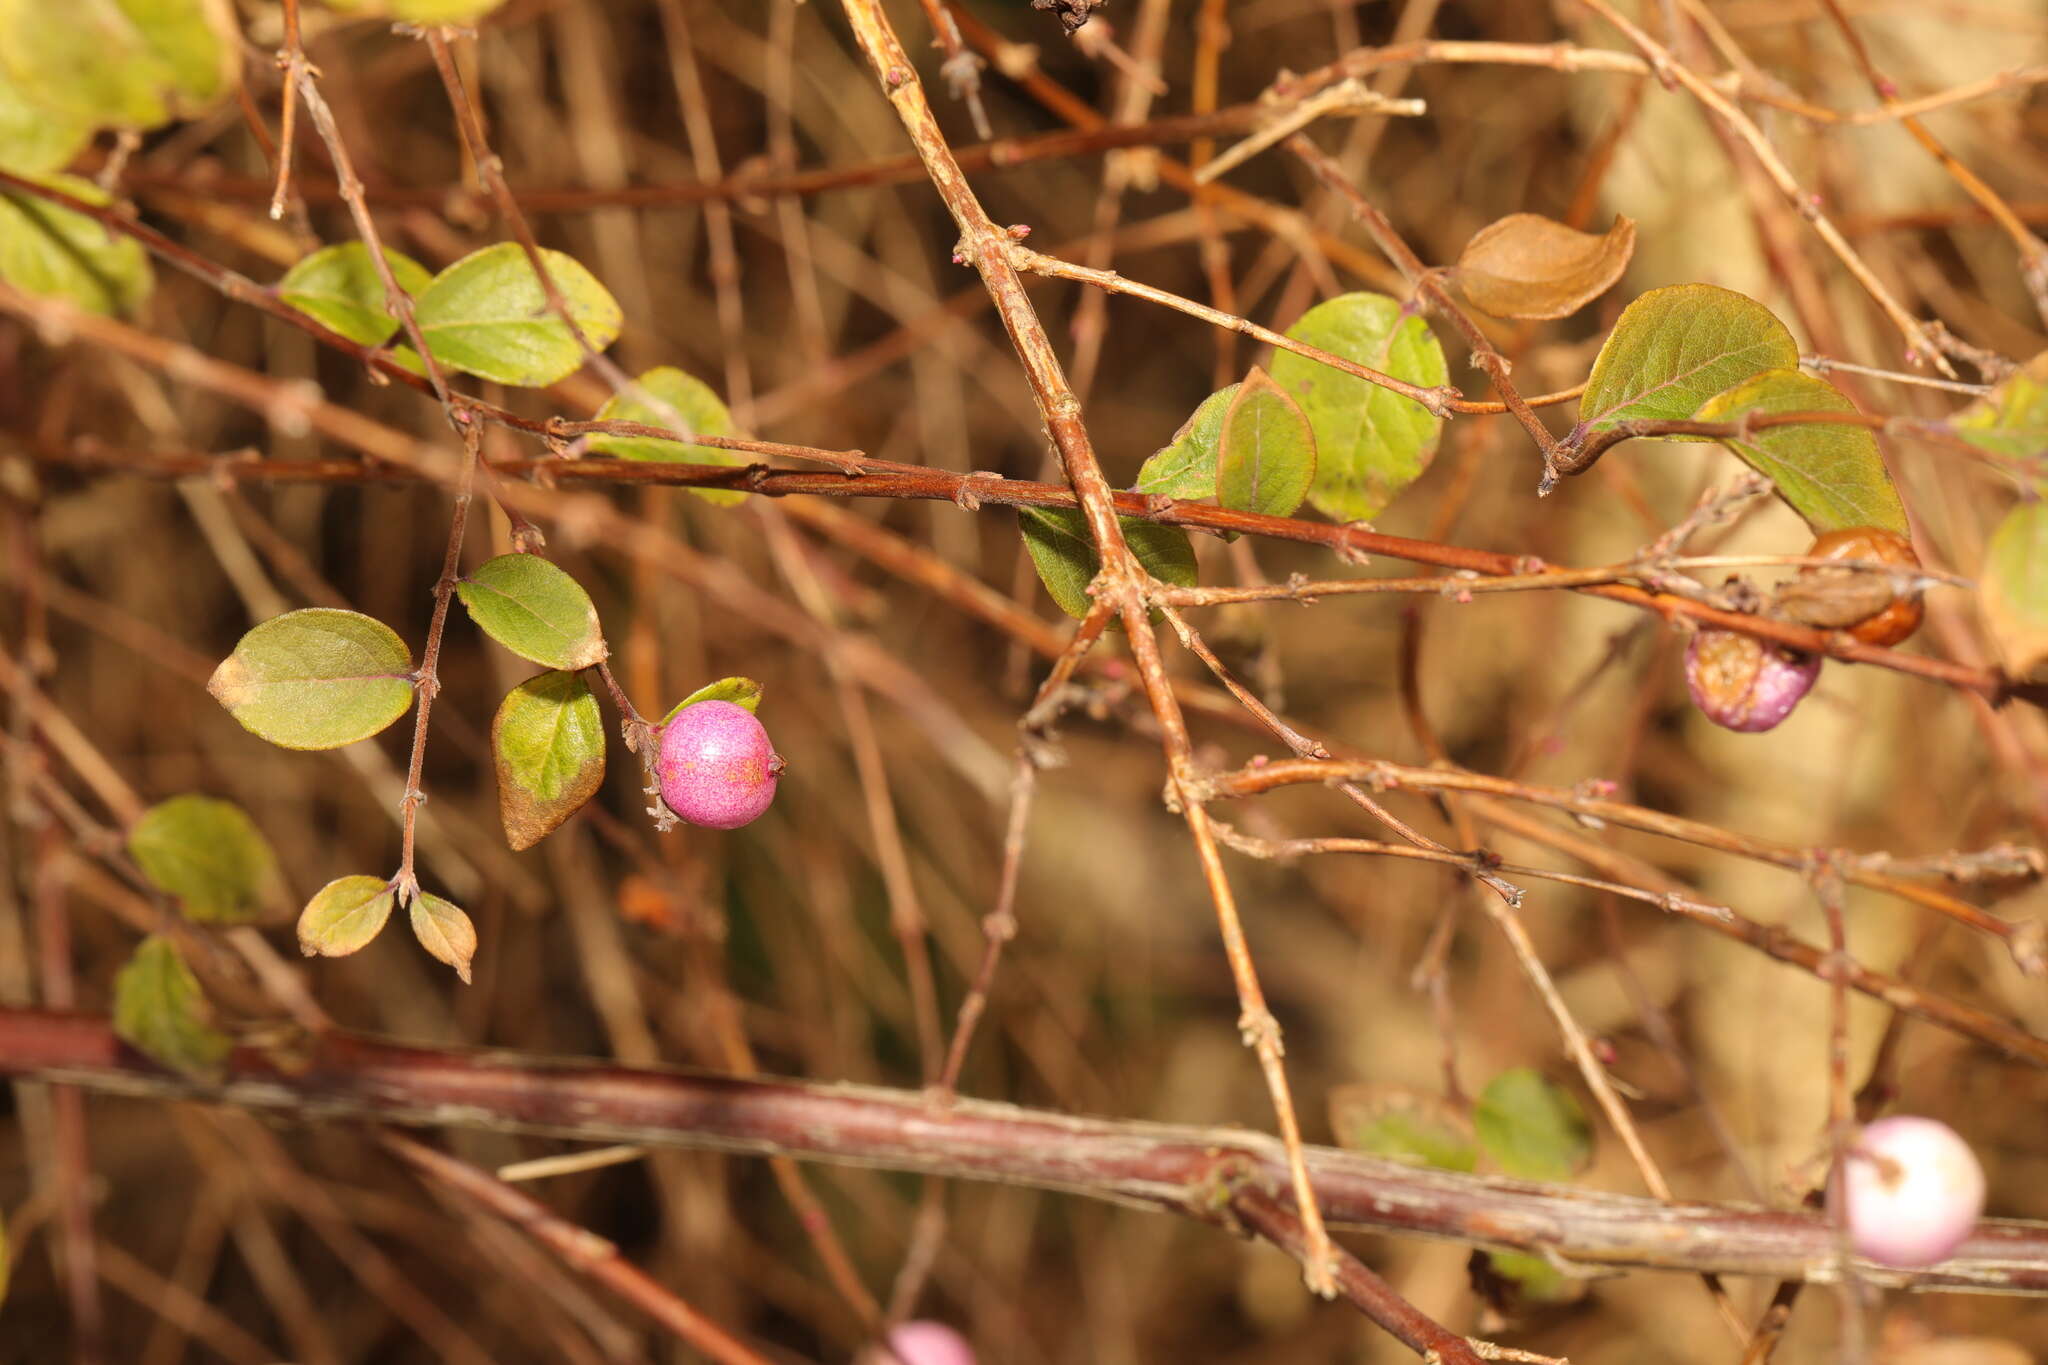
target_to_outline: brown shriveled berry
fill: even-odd
[[[1827,532],[1818,537],[1808,552],[1808,557],[1834,560],[1867,561],[1917,568],[1920,562],[1908,538],[1898,533],[1878,527],[1860,527]],[[1920,591],[1914,589],[1902,594],[1893,592],[1887,605],[1852,622],[1842,622],[1854,638],[1870,645],[1891,646],[1906,640],[1919,628],[1924,612]],[[1841,572],[1809,567],[1800,570],[1800,584],[1817,586],[1817,580],[1826,575],[1839,577]]]

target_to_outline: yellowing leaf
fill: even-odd
[[[117,1036],[150,1058],[185,1075],[215,1075],[232,1048],[231,1040],[211,1025],[205,994],[173,941],[160,935],[144,939],[128,962],[114,978],[113,1029]]]
[[[1780,426],[1758,430],[1749,440],[1726,439],[1723,445],[1772,481],[1779,495],[1806,519],[1817,533],[1863,526],[1878,526],[1905,534],[1908,528],[1904,509],[1871,431],[1864,427],[1821,423]],[[1735,421],[1746,413],[1823,412],[1855,413],[1854,403],[1827,381],[1790,369],[1774,369],[1755,376],[1708,400],[1695,414],[1702,421]]]
[[[1690,420],[1710,398],[1766,370],[1797,368],[1799,352],[1788,330],[1768,309],[1745,296],[1713,285],[1691,284],[1651,290],[1629,304],[1598,354],[1580,404],[1581,426],[1590,431],[1605,430],[1627,420]]]
[[[2037,486],[2048,492],[2048,352],[2043,352],[1952,419],[1953,428],[1966,440],[2008,457],[2037,460]]]
[[[1457,281],[1469,300],[1483,311],[1502,317],[1549,319],[1566,317],[1612,286],[1626,267],[1634,248],[1635,224],[1620,216],[1605,236],[1584,233],[1538,214],[1517,213],[1491,223],[1468,242],[1457,263]]]
[[[491,739],[500,797],[501,821],[508,844],[514,851],[529,848],[560,825],[599,790],[605,773],[605,738],[599,706],[587,686],[575,672],[551,671],[527,680],[508,693],[494,716]]]
[[[418,941],[436,959],[454,968],[463,984],[471,983],[471,965],[478,943],[473,923],[464,911],[446,899],[422,892],[414,897],[410,910],[411,926]]]
[[[147,299],[154,283],[147,256],[137,241],[114,233],[95,220],[30,194],[0,189],[0,279],[31,295],[64,299],[95,314],[135,314]],[[107,196],[93,184],[67,175],[38,177],[45,184],[96,205],[108,203]]]
[[[18,84],[6,75],[4,65],[0,65],[0,169],[30,177],[64,169],[92,137],[93,125],[89,119],[48,109],[31,101]]]
[[[50,111],[54,117],[91,126],[152,128],[179,114],[195,111],[228,89],[235,68],[231,36],[215,26],[216,11],[203,0],[0,0],[0,69],[31,103]]]
[[[2034,501],[2015,507],[2000,524],[1988,545],[1979,585],[1979,600],[1988,627],[2007,673],[2020,683],[2048,683],[2048,502]]]
[[[333,749],[378,733],[410,708],[413,694],[412,661],[404,642],[386,625],[360,613],[330,608],[309,608],[288,613],[254,626],[213,674],[207,689],[246,729],[275,744],[292,749]]]
[[[153,885],[180,900],[188,918],[198,922],[237,923],[253,920],[279,893],[275,855],[248,815],[235,803],[197,795],[181,795],[149,808],[128,832],[127,849]]]
[[[383,878],[359,874],[336,879],[318,890],[302,912],[296,931],[304,955],[346,956],[355,953],[372,941],[381,931],[396,903],[396,887]]]

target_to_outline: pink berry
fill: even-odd
[[[1925,1117],[1897,1116],[1879,1120],[1862,1129],[1848,1153],[1837,1186],[1837,1197],[1844,1203],[1853,1250],[1869,1260],[1897,1267],[1923,1267],[1945,1259],[1971,1234],[1982,1212],[1986,1180],[1978,1162],[1965,1142],[1947,1125]]]
[[[888,1336],[889,1353],[874,1349],[861,1357],[860,1365],[954,1365],[975,1365],[974,1353],[965,1339],[950,1327],[934,1321],[910,1321],[892,1329]],[[893,1355],[896,1359],[891,1363],[888,1356]]]
[[[679,817],[692,824],[719,829],[735,829],[756,820],[772,802],[784,764],[757,718],[745,708],[723,700],[707,700],[685,707],[662,727],[656,768],[662,798]]]
[[[1695,633],[1686,650],[1685,675],[1692,700],[1709,719],[1724,727],[1743,732],[1767,731],[1781,722],[1812,687],[1823,662],[1819,656],[1792,651],[1738,632],[1707,628]]]

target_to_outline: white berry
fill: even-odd
[[[1947,1125],[1925,1117],[1899,1116],[1877,1120],[1861,1130],[1847,1154],[1839,1186],[1853,1249],[1862,1257],[1896,1267],[1923,1267],[1945,1259],[1971,1234],[1982,1212],[1985,1195],[1984,1172],[1967,1144]]]

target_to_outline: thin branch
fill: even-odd
[[[538,1201],[488,1173],[411,1138],[396,1133],[379,1132],[375,1141],[427,1180],[447,1188],[512,1224],[552,1252],[569,1268],[593,1280],[642,1311],[677,1338],[720,1365],[769,1365],[768,1358],[739,1340],[625,1258],[614,1243],[553,1213]]]
[[[1605,0],[1578,0],[1622,32],[1641,51],[1660,80],[1675,80],[1748,146],[1756,160],[1796,212],[1809,223],[1843,265],[1882,310],[1907,341],[1907,363],[1930,363],[1946,378],[1957,378],[1940,342],[1923,323],[1904,308],[1821,209],[1817,197],[1804,190],[1756,123],[1727,97]]]
[[[1816,851],[1727,830],[1592,794],[1586,789],[1567,790],[1452,769],[1415,768],[1374,760],[1296,758],[1262,763],[1209,778],[1202,789],[1205,798],[1244,797],[1295,784],[1363,781],[1380,790],[1482,792],[1560,809],[1597,825],[1610,824],[1636,829],[1799,872],[1809,868]],[[2040,931],[2031,921],[2007,921],[1940,891],[1850,860],[1840,870],[1845,881],[1898,896],[1944,914],[1970,928],[2001,940],[2027,974],[2038,975],[2048,970],[2041,956]]]
[[[1309,1246],[1306,1277],[1312,1291],[1334,1293],[1327,1240],[1303,1158],[1300,1131],[1283,1065],[1280,1029],[1265,1003],[1207,816],[1199,802],[1185,798],[1192,775],[1192,748],[1181,707],[1166,677],[1150,615],[1146,576],[1126,545],[1111,493],[1052,345],[1026,295],[1012,255],[1014,240],[988,218],[949,150],[909,60],[877,0],[841,0],[856,37],[962,234],[957,254],[979,271],[1011,338],[1102,563],[1091,591],[1114,604],[1124,623],[1137,671],[1162,732],[1172,791],[1182,794],[1181,811],[1202,866],[1240,1001],[1240,1034],[1258,1058],[1288,1157],[1291,1178]]]

